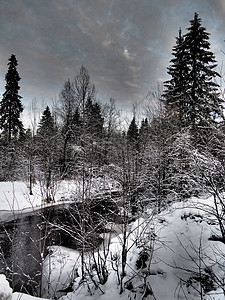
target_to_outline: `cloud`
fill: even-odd
[[[86,66],[98,91],[100,99],[116,98],[121,106],[127,107],[133,102],[140,101],[147,93],[148,89],[159,81],[167,79],[166,67],[168,66],[176,36],[180,26],[185,30],[189,25],[189,20],[192,19],[195,11],[199,12],[203,24],[212,35],[213,51],[220,53],[224,38],[224,20],[225,8],[223,0],[150,0],[47,0],[0,0],[0,84],[4,84],[4,78],[7,68],[7,61],[12,53],[16,54],[19,64],[18,68],[21,78],[21,94],[26,102],[35,98],[43,98],[48,101],[57,96],[66,80],[75,76],[82,65]]]

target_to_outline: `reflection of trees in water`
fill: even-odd
[[[15,289],[23,287],[24,290],[28,289],[28,292],[33,294],[37,292],[36,290],[39,284],[41,277],[41,254],[39,246],[40,242],[41,232],[38,228],[37,224],[40,222],[40,216],[35,216],[19,219],[17,222],[16,235],[15,233],[12,245],[13,279],[13,285],[15,285]]]
[[[38,288],[41,277],[41,259],[40,244],[41,232],[38,228],[37,224],[41,222],[41,217],[37,215],[21,218],[13,222],[7,223],[1,226],[1,240],[0,269],[2,273],[5,273],[10,282],[10,284],[14,291],[22,291],[34,295],[38,295]]]
[[[0,272],[6,275],[14,291],[21,291],[32,295],[39,296],[41,288],[42,265],[43,259],[47,253],[47,246],[54,244],[61,245],[79,250],[81,238],[85,239],[85,251],[91,248],[96,248],[102,241],[99,235],[102,231],[106,220],[111,221],[118,215],[118,206],[108,197],[90,200],[88,214],[89,218],[85,219],[85,233],[81,229],[81,222],[87,215],[86,208],[81,203],[43,209],[40,213],[34,213],[34,215],[23,217],[11,222],[0,224]]]

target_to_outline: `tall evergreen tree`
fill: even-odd
[[[3,133],[7,141],[10,142],[14,138],[18,138],[24,131],[23,125],[20,119],[20,116],[23,110],[23,107],[21,102],[21,98],[22,98],[19,94],[20,87],[19,86],[20,77],[17,68],[18,62],[15,55],[11,55],[8,65],[8,71],[5,77],[6,82],[5,91],[3,95],[2,101],[0,103],[0,127],[3,131]]]
[[[86,102],[85,109],[84,121],[87,131],[95,136],[100,136],[102,133],[103,129],[104,119],[101,112],[101,108],[99,104],[96,102],[93,103],[91,98],[88,98]]]
[[[55,176],[58,176],[58,159],[59,153],[58,146],[59,142],[57,138],[57,128],[54,119],[48,106],[47,106],[44,111],[38,126],[37,134],[36,138],[37,148],[36,154],[40,173],[39,176],[40,180],[42,180],[42,185],[44,189],[44,193],[47,201],[48,201],[54,198],[53,191],[54,184],[54,180]]]
[[[146,139],[147,135],[148,135],[149,127],[148,119],[146,118],[144,119],[142,119],[141,125],[139,131],[139,138],[144,139]]]
[[[168,68],[168,73],[172,76],[171,80],[166,82],[166,90],[164,94],[167,108],[170,111],[175,105],[178,110],[179,115],[182,122],[182,126],[190,126],[193,132],[197,132],[198,129],[204,127],[208,127],[215,123],[218,118],[223,116],[222,100],[220,98],[217,90],[218,86],[214,80],[219,74],[215,71],[216,63],[215,57],[210,50],[209,35],[204,27],[201,26],[201,19],[199,18],[197,13],[194,14],[194,19],[190,21],[190,26],[187,33],[182,38],[181,34],[177,40],[177,45],[174,49],[174,53],[175,59],[171,61],[173,65]]]
[[[93,127],[95,132],[98,136],[102,134],[103,130],[104,119],[102,115],[101,108],[101,106],[96,102],[95,104],[94,102],[93,109]]]
[[[172,78],[164,83],[166,88],[164,95],[163,95],[166,101],[166,105],[170,114],[178,116],[179,125],[183,126],[182,125],[185,119],[182,117],[186,115],[185,110],[185,75],[188,71],[188,67],[185,62],[184,49],[183,42],[184,44],[184,38],[182,35],[182,31],[180,28],[178,37],[176,39],[176,44],[173,49],[173,53],[174,58],[170,60],[171,64],[168,68],[168,73]]]
[[[141,125],[139,131],[139,140],[140,150],[143,151],[144,151],[148,142],[149,128],[148,119],[146,118],[142,120]]]
[[[138,148],[138,144],[139,134],[138,127],[136,123],[135,117],[134,116],[128,128],[127,135],[127,137],[128,143],[136,148],[137,151]]]
[[[188,101],[189,115],[187,115],[187,119],[191,122],[192,127],[199,125],[207,125],[207,124],[215,121],[217,117],[221,117],[223,115],[222,110],[222,99],[219,98],[218,90],[218,85],[214,81],[215,78],[220,75],[214,70],[217,65],[214,54],[210,50],[209,35],[204,27],[201,26],[201,19],[199,18],[197,13],[194,14],[194,19],[190,21],[191,26],[188,28],[188,32],[185,36],[185,45],[184,43],[186,60],[188,67],[188,73],[185,79],[187,92],[189,96]]]
[[[55,132],[55,124],[54,119],[52,115],[49,107],[47,106],[43,112],[43,114],[39,123],[38,129],[37,131],[37,135],[44,138],[51,138],[53,133]]]

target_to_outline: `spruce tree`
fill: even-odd
[[[127,138],[128,144],[129,144],[138,150],[138,146],[139,134],[138,127],[136,123],[135,117],[134,116],[128,128],[127,134]]]
[[[144,151],[148,142],[149,128],[148,119],[146,118],[142,120],[141,125],[139,131],[139,142],[140,150],[143,151]]]
[[[185,108],[185,75],[188,71],[188,67],[185,62],[184,49],[184,38],[182,35],[182,31],[180,28],[178,37],[176,39],[176,44],[173,49],[173,53],[174,58],[170,60],[171,64],[168,68],[168,73],[172,78],[164,83],[166,90],[163,96],[166,101],[166,106],[170,115],[178,116],[178,122],[181,127],[185,120],[184,116],[186,115]]]
[[[146,139],[147,135],[148,135],[149,127],[148,119],[146,118],[144,119],[142,119],[141,125],[139,131],[139,139],[144,139],[142,140]]]
[[[38,129],[37,131],[37,135],[46,138],[51,138],[53,133],[54,133],[55,129],[54,118],[53,118],[49,107],[47,106],[43,112],[43,114],[39,123]]]
[[[73,85],[70,80],[69,78],[65,83],[63,88],[60,94],[60,111],[59,109],[61,120],[62,118],[62,131],[63,137],[66,143],[70,142],[74,137],[75,133],[75,127],[76,119],[75,115],[77,114],[78,104],[75,98],[75,93]]]
[[[91,99],[92,98],[88,98],[86,102],[85,108],[85,112],[84,117],[85,118],[84,122],[86,127],[87,132],[90,133],[95,136],[101,136],[101,135],[103,131],[104,118],[102,116],[101,108],[99,104],[96,102],[93,103]]]
[[[173,78],[165,83],[166,88],[164,95],[167,111],[171,112],[175,108],[182,124],[182,127],[190,127],[194,135],[197,133],[200,128],[207,128],[214,125],[219,118],[223,116],[222,100],[220,98],[217,90],[219,85],[215,83],[215,78],[220,75],[214,70],[217,67],[215,57],[210,50],[209,35],[204,27],[201,26],[201,20],[196,12],[194,18],[194,19],[190,21],[190,25],[186,34],[182,38],[181,33],[177,41],[177,45],[174,49],[173,55],[176,57],[172,60],[172,64],[168,69],[168,73]]]
[[[0,103],[0,127],[3,131],[3,135],[5,136],[6,141],[10,142],[14,138],[19,138],[24,132],[23,124],[20,119],[20,116],[23,111],[23,107],[21,102],[21,98],[22,98],[19,94],[20,87],[19,86],[20,77],[17,68],[18,62],[15,55],[11,55],[8,65],[8,71],[5,77],[6,82],[5,91],[3,95],[2,101]]]
[[[128,198],[132,213],[137,213],[138,186],[140,186],[139,177],[139,134],[138,125],[137,127],[135,116],[134,116],[128,128],[127,134],[126,139],[127,137],[127,155],[126,160],[127,192]]]
[[[52,187],[54,187],[54,179],[57,174],[58,176],[58,170],[59,142],[57,138],[57,128],[54,119],[48,106],[47,106],[44,111],[40,120],[37,132],[36,140],[37,146],[36,155],[40,173],[39,176],[40,180],[42,180],[42,184],[47,201],[53,198],[53,194]]]
[[[94,102],[93,109],[92,119],[93,123],[92,124],[95,135],[100,136],[102,134],[103,130],[104,118],[102,117],[101,106],[96,102],[95,104]]]
[[[188,32],[185,36],[185,41],[184,45],[185,49],[185,58],[188,68],[188,72],[185,78],[186,92],[188,95],[188,108],[186,117],[193,129],[197,126],[207,126],[223,115],[222,110],[222,99],[219,98],[218,90],[218,84],[216,84],[214,80],[219,74],[214,70],[217,66],[214,54],[210,51],[209,34],[204,27],[201,26],[201,19],[199,18],[197,13],[194,14],[194,19],[190,21],[191,26],[188,28]]]

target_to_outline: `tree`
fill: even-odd
[[[187,91],[189,95],[189,108],[191,109],[190,116],[188,116],[192,126],[198,125],[202,123],[215,121],[217,117],[223,116],[222,109],[222,99],[220,99],[217,91],[218,85],[213,81],[219,74],[214,70],[217,65],[216,62],[215,57],[210,50],[209,35],[201,25],[201,19],[199,18],[197,13],[194,14],[194,19],[190,21],[191,25],[188,29],[188,32],[185,36],[185,55],[189,71],[186,78]]]
[[[63,123],[62,126],[63,133],[64,133],[66,137],[64,138],[69,141],[72,137],[74,133],[74,116],[76,112],[78,105],[78,104],[75,98],[75,94],[73,85],[70,80],[69,78],[65,83],[63,88],[60,94],[60,105],[59,109],[61,118]]]
[[[31,195],[33,195],[33,191],[32,188],[35,182],[35,171],[34,173],[35,167],[35,151],[37,151],[37,149],[35,149],[35,145],[36,147],[34,136],[31,129],[29,128],[28,128],[25,133],[24,135],[22,147],[23,165],[24,166],[26,166],[25,170],[24,170],[26,175],[26,179],[28,179],[29,193]]]
[[[38,163],[40,170],[39,178],[43,189],[44,195],[47,201],[53,200],[54,196],[54,176],[59,175],[57,174],[58,166],[58,149],[57,132],[57,128],[54,119],[48,106],[47,106],[44,111],[38,126],[37,134],[36,138],[37,144],[37,149]]]
[[[125,157],[124,155],[125,160],[124,162],[126,166],[126,172],[127,182],[126,184],[127,192],[130,196],[130,203],[132,210],[133,213],[137,212],[137,198],[138,194],[137,192],[137,188],[139,184],[139,175],[138,177],[139,169],[139,132],[138,127],[136,123],[135,116],[134,116],[130,124],[128,129],[126,139],[127,137],[127,144],[126,142],[127,149]]]
[[[109,103],[106,103],[103,108],[105,125],[106,133],[108,136],[111,135],[117,131],[120,123],[119,117],[120,119],[120,112],[116,107],[116,100],[112,98],[109,101]]]
[[[63,88],[60,94],[60,99],[59,97],[60,102],[59,113],[62,120],[62,127],[61,131],[62,147],[60,160],[61,176],[64,177],[68,176],[71,172],[71,166],[73,165],[72,146],[71,144],[75,142],[79,135],[80,125],[80,121],[79,104],[75,96],[75,91],[73,83],[72,84],[69,78],[65,83]]]
[[[103,148],[101,144],[101,136],[103,129],[103,124],[104,120],[102,115],[101,108],[96,101],[96,95],[95,86],[91,82],[90,77],[86,68],[82,66],[78,75],[74,79],[74,85],[75,97],[78,104],[79,109],[80,123],[80,134],[79,136],[80,140],[78,145],[82,148],[82,153],[80,150],[80,161],[82,161],[81,166],[83,163],[82,169],[83,169],[85,161],[91,165],[96,164],[102,164],[102,156]]]
[[[178,121],[180,125],[184,123],[185,119],[182,117],[186,114],[185,111],[185,75],[188,71],[188,67],[185,62],[184,51],[184,46],[183,48],[184,39],[181,29],[179,31],[179,35],[176,39],[176,44],[173,49],[172,53],[175,58],[171,59],[171,64],[168,68],[168,74],[173,78],[165,82],[166,91],[165,91],[163,96],[166,100],[166,104],[169,114],[172,115],[178,116]]]
[[[119,132],[120,118],[120,113],[118,109],[116,107],[115,99],[110,98],[109,103],[104,104],[102,112],[103,112],[104,120],[104,134],[105,132],[104,139],[104,160],[105,164],[109,164],[111,162],[115,163],[116,159],[118,158],[116,152],[117,144],[116,146],[117,136],[121,133]]]
[[[102,116],[101,109],[100,105],[97,102],[93,103],[91,98],[88,98],[86,102],[85,109],[84,117],[84,121],[86,128],[87,132],[94,135],[95,136],[99,136],[102,134],[103,130],[104,119]]]
[[[61,132],[61,142],[60,169],[62,178],[64,178],[75,174],[74,171],[80,169],[78,165],[75,169],[75,164],[79,159],[79,163],[81,166],[81,162],[84,158],[84,153],[89,153],[91,157],[91,161],[93,161],[93,153],[98,145],[100,149],[99,143],[96,143],[97,138],[99,142],[102,135],[104,119],[102,115],[101,107],[95,100],[96,93],[94,85],[90,82],[90,77],[86,68],[82,66],[78,74],[75,76],[73,81],[67,80],[60,94],[60,106],[58,111],[62,121]],[[88,155],[85,156],[87,159]]]
[[[0,127],[3,131],[3,133],[7,141],[10,142],[14,138],[18,138],[24,132],[23,125],[20,119],[20,115],[23,111],[23,107],[21,102],[21,98],[22,98],[19,94],[20,87],[19,86],[20,77],[17,68],[18,62],[15,55],[11,55],[8,65],[8,71],[5,77],[6,82],[5,91],[3,95],[2,101],[0,103]]]
[[[55,127],[54,120],[51,113],[49,106],[47,106],[44,111],[40,121],[39,124],[37,132],[38,136],[45,137],[45,138],[50,137],[51,137],[51,134],[55,131]]]
[[[138,147],[138,138],[139,136],[138,127],[136,123],[135,117],[134,116],[128,128],[127,135],[127,139],[129,144],[135,146],[136,150]]]
[[[74,87],[75,97],[80,109],[80,114],[82,118],[84,116],[85,108],[86,103],[87,99],[92,99],[92,101],[95,97],[96,92],[95,91],[95,86],[91,83],[89,74],[88,73],[87,69],[83,66],[82,66],[79,73],[74,79]]]
[[[221,100],[217,91],[218,84],[214,82],[215,78],[220,75],[215,71],[216,63],[215,57],[210,50],[209,35],[204,27],[201,26],[201,19],[199,18],[197,13],[194,14],[194,19],[190,21],[191,26],[187,29],[188,31],[183,37],[180,35],[177,41],[177,45],[174,49],[174,54],[175,58],[171,61],[173,65],[168,68],[168,73],[172,76],[171,80],[166,82],[166,90],[164,94],[164,97],[166,101],[167,110],[171,111],[175,106],[179,113],[179,117],[182,122],[182,127],[190,126],[194,137],[197,137],[197,142],[201,136],[197,134],[199,130],[204,129],[216,123],[219,118],[223,117],[222,98]]]
[[[146,118],[142,120],[140,129],[139,130],[139,143],[140,151],[144,151],[144,149],[145,149],[148,142],[149,128],[149,126],[148,119]]]

